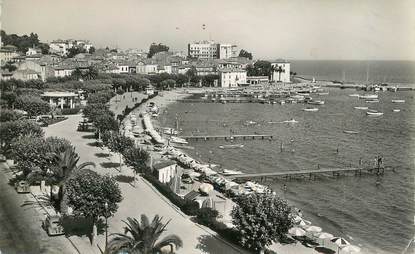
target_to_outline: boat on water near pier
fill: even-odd
[[[393,112],[400,112],[400,109],[393,109]]]
[[[188,144],[188,143],[185,139],[178,137],[172,136],[170,140],[172,143],[181,144]]]
[[[286,120],[282,122],[284,123],[297,123],[299,122],[294,119],[290,119],[292,120]]]
[[[219,148],[224,149],[233,149],[238,148],[242,148],[245,146],[242,144],[231,144],[229,145],[220,145]]]
[[[378,95],[376,94],[363,94],[365,95],[361,95],[357,96],[360,98],[358,99],[364,99],[371,100],[378,99]]]
[[[367,111],[366,114],[369,116],[381,116],[385,113],[382,112],[380,112],[373,110],[369,110],[371,111]]]
[[[241,171],[235,170],[223,169],[221,173],[222,175],[227,176],[236,175],[243,174],[243,172]]]
[[[325,101],[319,100],[315,100],[317,101],[310,100],[312,101],[308,101],[308,104],[315,105],[324,105],[325,103]]]
[[[360,95],[358,94],[351,94],[348,96],[353,97],[360,97]]]
[[[168,127],[164,128],[163,129],[163,133],[169,135],[178,135],[179,133],[179,131],[174,129],[175,128],[171,128]]]
[[[320,109],[316,108],[304,108],[303,111],[310,112],[316,112]]]
[[[368,110],[368,107],[361,106],[357,106],[355,107],[354,108],[354,109],[363,110]]]
[[[405,103],[405,100],[399,99],[395,99],[391,101],[393,102],[391,103]]]
[[[343,132],[347,134],[358,134],[359,132],[358,131],[348,130],[344,130]]]
[[[367,100],[364,102],[369,103],[377,103],[380,101],[377,99],[369,99],[371,100]]]

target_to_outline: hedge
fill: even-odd
[[[178,207],[186,214],[190,216],[196,216],[199,209],[199,206],[197,202],[190,200],[184,199],[180,197],[170,189],[168,185],[164,184],[159,181],[153,176],[148,174],[144,174],[143,177],[151,183],[160,193],[166,197],[174,204]]]
[[[80,108],[65,108],[61,109],[61,114],[64,115],[71,115],[78,114],[80,110]]]

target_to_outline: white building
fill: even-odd
[[[226,59],[234,57],[237,57],[237,47],[236,45],[228,44],[218,44],[218,53],[219,51],[218,58],[221,59]]]
[[[239,69],[221,69],[223,70],[219,70],[220,82],[222,88],[229,88],[238,87],[239,85],[246,84],[247,82],[247,73],[245,70]]]
[[[37,48],[28,48],[28,51],[26,52],[26,56],[30,56],[40,54],[42,53],[42,50]]]
[[[282,60],[271,61],[271,67],[272,65],[274,71],[272,73],[271,77],[271,81],[278,82],[290,83],[290,64],[288,61]]]
[[[156,64],[147,64],[143,62],[139,62],[136,68],[137,73],[143,74],[147,74],[156,73],[158,72],[158,65]]]
[[[158,179],[161,183],[168,183],[174,178],[177,173],[177,165],[175,162],[171,161],[165,161],[163,162],[158,163],[154,165],[153,166],[154,174]]]
[[[7,63],[8,62],[12,61],[12,59],[20,55],[17,52],[17,47],[16,47],[12,45],[7,45],[0,48],[0,55],[1,65],[3,65]]]
[[[201,42],[196,42],[188,44],[188,56],[193,58],[204,59],[211,59],[218,58],[218,44],[213,41],[199,41]]]
[[[75,106],[75,100],[78,96],[78,95],[72,92],[62,92],[57,91],[53,92],[45,92],[41,95],[42,99],[48,102],[52,106],[60,107],[61,109],[66,108],[74,108]]]
[[[57,66],[55,67],[54,68],[54,76],[57,77],[61,77],[70,76],[75,69],[74,67],[70,66]]]

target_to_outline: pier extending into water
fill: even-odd
[[[234,180],[254,180],[252,179],[263,181],[271,180],[280,178],[288,180],[301,177],[302,178],[308,178],[311,180],[315,180],[318,175],[323,175],[337,177],[344,175],[351,174],[357,176],[361,176],[362,174],[383,175],[385,172],[385,170],[390,170],[394,171],[394,169],[389,167],[366,167],[368,168],[360,167],[348,167],[344,168],[324,168],[305,170],[298,170],[278,172],[258,173],[237,174],[237,175],[226,176],[227,179]]]
[[[221,139],[224,140],[231,140],[240,139],[244,140],[251,139],[260,139],[265,140],[265,139],[269,140],[274,138],[273,137],[272,135],[260,134],[241,134],[237,135],[210,135],[190,136],[182,136],[180,137],[189,140],[215,140]]]

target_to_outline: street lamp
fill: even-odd
[[[104,205],[105,211],[105,249],[107,249],[108,241],[108,204],[106,201]]]

